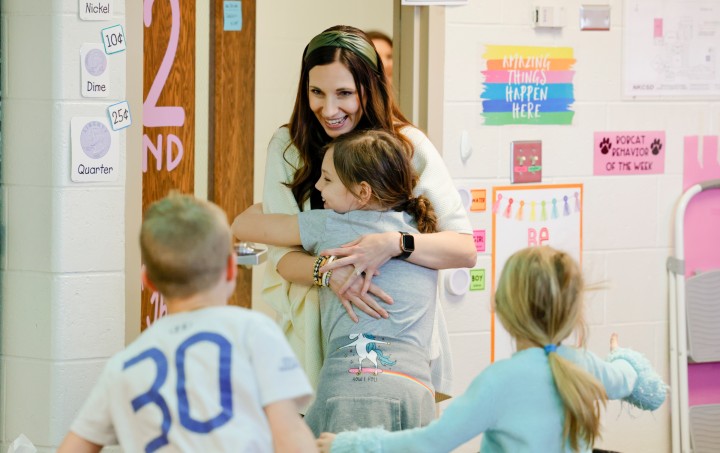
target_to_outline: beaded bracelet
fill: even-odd
[[[322,286],[327,287],[331,286],[330,285],[330,281],[333,270],[330,270],[326,272],[322,275],[323,279]]]
[[[322,286],[322,278],[319,272],[320,266],[321,268],[327,257],[321,255],[316,258],[313,269],[313,281],[316,286]]]
[[[315,263],[313,266],[313,283],[316,286],[327,286],[330,281],[330,276],[327,275],[330,271],[320,274],[320,268],[335,261],[336,256],[332,255],[330,256],[320,255],[315,259]],[[322,284],[327,280],[328,283]]]
[[[332,270],[330,270],[322,274],[322,285],[320,286],[329,287],[330,279],[332,274]],[[326,258],[328,259],[319,267],[322,267],[331,263],[336,259],[336,256],[330,256]]]
[[[319,286],[329,286],[329,282],[331,274],[331,270],[321,274],[319,270],[322,267],[332,262],[337,258],[334,256],[318,256],[315,261],[313,271],[313,281],[314,285]]]

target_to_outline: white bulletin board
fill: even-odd
[[[507,259],[515,252],[525,247],[539,245],[548,245],[565,252],[581,263],[582,242],[583,188],[582,184],[563,184],[559,185],[522,185],[493,187],[492,194],[492,296],[493,298],[500,273]],[[491,318],[491,362],[510,357],[514,350],[511,337],[504,329],[493,311]]]
[[[720,97],[720,3],[716,0],[625,0],[624,5],[623,56],[623,91],[626,96],[649,99],[655,98],[674,99]]]

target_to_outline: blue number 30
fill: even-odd
[[[180,424],[187,429],[195,433],[206,434],[228,422],[233,416],[231,372],[231,344],[227,339],[220,335],[208,332],[200,332],[191,336],[178,346],[176,353],[177,386],[178,408]],[[222,410],[214,417],[204,421],[193,419],[190,414],[189,403],[185,386],[185,359],[186,351],[194,345],[201,342],[208,342],[216,344],[219,350],[219,375],[220,403]],[[124,363],[123,370],[147,359],[152,360],[156,365],[157,373],[151,388],[146,392],[134,398],[131,403],[135,413],[147,404],[155,404],[162,413],[161,434],[149,442],[145,448],[146,453],[150,453],[155,451],[169,443],[168,436],[172,419],[169,408],[165,400],[159,392],[167,377],[168,369],[167,357],[157,348],[150,348]]]

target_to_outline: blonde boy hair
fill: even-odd
[[[584,341],[583,299],[584,283],[579,265],[567,254],[546,246],[526,248],[517,252],[508,259],[501,274],[495,296],[495,310],[504,327],[515,339],[524,339],[538,346],[557,345],[575,331],[581,330],[580,338]],[[564,435],[573,450],[578,451],[582,443],[591,447],[600,436],[600,407],[606,403],[607,396],[603,386],[591,375],[555,352],[550,352],[547,356],[557,389],[565,408]]]
[[[232,252],[232,237],[226,216],[223,210],[213,203],[177,193],[172,193],[166,197],[155,202],[146,210],[140,233],[141,256],[149,280],[162,295],[168,298],[184,298],[211,288],[217,283],[227,268],[228,258]]]

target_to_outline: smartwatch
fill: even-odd
[[[397,258],[405,260],[410,256],[415,249],[414,236],[406,232],[400,231],[401,236],[400,240],[400,244],[401,254]]]

